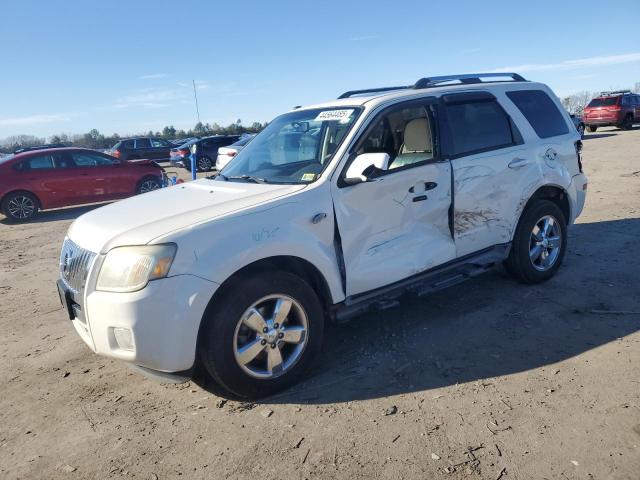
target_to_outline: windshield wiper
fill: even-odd
[[[248,175],[234,176],[225,176],[221,174],[218,175],[222,175],[225,180],[242,180],[251,181],[251,182],[260,184],[269,183],[263,178],[261,178]]]

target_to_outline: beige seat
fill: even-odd
[[[433,149],[431,131],[428,119],[424,118],[418,118],[410,121],[406,124],[404,132],[404,143],[400,153],[390,164],[389,169],[397,168],[433,158]]]

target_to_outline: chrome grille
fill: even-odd
[[[80,247],[70,240],[69,238],[65,238],[61,252],[60,259],[60,277],[69,288],[75,293],[81,292],[84,288],[90,267],[96,254]]]

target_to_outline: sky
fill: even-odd
[[[240,119],[244,125],[267,121],[297,105],[316,103],[336,97],[345,90],[414,83],[419,77],[485,71],[515,71],[532,80],[545,82],[561,97],[578,91],[629,88],[640,81],[640,0],[596,2],[591,0],[518,2],[512,1],[333,1],[190,1],[2,0],[0,10],[0,139],[21,133],[48,137],[60,133],[83,133],[95,128],[104,133],[134,134],[169,126],[188,129],[197,123],[192,81],[196,81],[201,121],[226,125]]]

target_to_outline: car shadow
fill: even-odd
[[[601,134],[595,133],[588,133],[590,134],[585,134],[582,139],[583,140],[589,140],[594,139],[605,138],[609,137],[616,136],[619,134],[617,133],[599,133]]]
[[[379,398],[414,392],[422,392],[467,382],[478,382],[485,386],[498,377],[548,367],[638,331],[640,325],[640,300],[640,293],[635,274],[640,268],[640,257],[635,252],[640,231],[640,218],[574,225],[571,229],[568,250],[562,267],[556,276],[544,284],[526,285],[517,283],[499,269],[462,284],[423,298],[407,298],[399,307],[363,315],[344,325],[329,325],[325,332],[324,349],[308,379],[277,395],[261,400],[264,404],[322,404]],[[607,255],[602,255],[601,238],[607,238]],[[203,385],[214,393],[221,394],[216,387]]]
[[[94,209],[105,205],[112,202],[106,202],[104,203],[100,203],[60,209],[40,211],[35,217],[27,221],[21,222],[13,222],[4,216],[0,222],[1,223],[7,225],[19,225],[51,222],[65,220],[73,220],[81,215]]]

